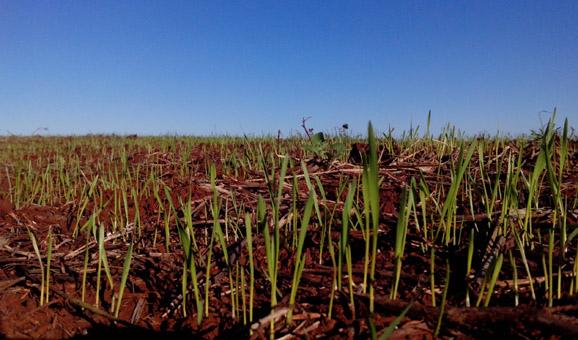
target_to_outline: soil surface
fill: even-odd
[[[370,338],[374,328],[378,333],[390,325],[411,304],[390,337],[432,339],[439,323],[439,338],[513,337],[518,338],[578,338],[578,298],[571,292],[576,282],[571,273],[576,261],[576,241],[569,243],[568,250],[554,252],[555,260],[564,256],[565,265],[561,270],[562,295],[548,308],[543,265],[545,249],[534,249],[526,252],[536,298],[531,296],[529,281],[513,238],[507,238],[500,249],[506,255],[488,307],[466,307],[466,290],[473,306],[477,298],[475,283],[482,268],[485,247],[476,247],[472,272],[466,274],[469,230],[497,221],[482,208],[483,181],[475,178],[480,159],[472,157],[473,201],[460,192],[456,218],[462,243],[436,248],[433,274],[429,249],[424,252],[423,230],[410,221],[397,297],[390,299],[395,273],[394,249],[401,191],[414,179],[423,178],[432,190],[448,190],[452,179],[450,169],[459,157],[459,149],[440,158],[428,150],[380,147],[380,210],[375,281],[375,312],[370,314],[370,296],[363,286],[365,241],[360,225],[351,226],[348,241],[351,247],[353,291],[344,266],[344,289],[334,290],[334,267],[327,245],[329,239],[336,247],[341,237],[341,217],[346,193],[343,183],[359,181],[367,147],[357,143],[346,159],[313,156],[284,141],[290,162],[278,212],[281,216],[277,306],[271,309],[271,285],[268,275],[264,233],[256,227],[259,196],[271,203],[267,178],[256,164],[242,164],[239,160],[258,149],[239,144],[197,143],[187,144],[175,138],[168,147],[157,147],[158,142],[134,136],[126,140],[120,137],[62,138],[50,141],[8,138],[0,142],[5,165],[0,164],[0,333],[7,338],[60,338],[118,336],[142,336],[222,338],[268,338],[273,318],[276,338]],[[292,201],[296,201],[297,214],[301,216],[309,194],[302,167],[323,186],[325,197],[319,196],[321,218],[333,227],[325,230],[314,215],[305,240],[305,264],[290,325],[286,321],[294,270]],[[200,325],[189,274],[184,312],[182,300],[183,252],[176,225],[187,225],[186,202],[196,243],[195,260],[201,292],[204,296],[209,264],[208,310]],[[43,187],[15,203],[15,170],[21,162],[30,162],[31,181],[41,183],[48,163],[57,168],[61,158],[67,173],[80,186],[68,195],[57,186]],[[211,213],[213,194],[207,169],[209,164],[216,164],[216,191],[220,203],[219,220],[227,241],[227,257],[217,241],[210,243],[215,222]],[[245,239],[245,213],[252,217],[255,270],[253,321],[249,321],[248,279],[249,259]],[[562,191],[570,205],[576,198],[578,171],[577,143],[572,143],[562,182]],[[553,223],[551,194],[545,189],[532,216],[533,227],[545,237]],[[108,183],[114,171],[122,172],[122,163],[131,173],[131,182],[126,183],[126,222],[118,225],[117,199],[124,212],[123,199]],[[97,222],[105,227],[104,249],[110,271],[110,282],[103,268],[99,276],[99,248],[94,233],[74,232],[88,225],[95,211]],[[35,236],[44,268],[47,264],[48,234],[52,237],[52,248],[48,302],[41,305],[42,269],[29,232]],[[129,243],[134,243],[131,265],[118,317],[113,317]],[[169,188],[172,201],[177,203],[176,214],[167,214],[171,209],[162,187],[157,200],[150,184],[152,171]],[[529,176],[535,162],[537,143],[529,143],[523,151],[523,170]],[[498,155],[518,157],[520,150],[506,143],[486,158],[486,164]],[[99,193],[83,207],[83,198],[94,179]],[[507,169],[488,169],[488,176],[504,183]],[[568,209],[567,222],[570,231],[576,228],[578,210]],[[263,153],[279,157],[274,143],[264,144]],[[479,231],[475,242],[488,243],[490,236]],[[360,194],[355,203],[363,213],[363,199]],[[513,266],[517,268],[517,287],[513,287]],[[446,292],[446,268],[450,267],[450,281]],[[52,183],[63,181],[55,170]],[[41,197],[41,191],[56,193],[51,197]],[[54,146],[33,149],[29,144]],[[526,206],[523,192],[518,205]],[[440,308],[445,290],[445,309]],[[514,264],[507,255],[512,249]],[[436,279],[432,293],[431,278]],[[132,190],[139,190],[134,200]],[[232,290],[231,279],[238,288]]]

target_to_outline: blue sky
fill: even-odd
[[[469,133],[500,131],[513,134],[529,132],[549,116],[541,111],[558,107],[560,117],[568,117],[574,127],[578,121],[578,1],[218,1],[0,1],[0,133],[30,134],[41,126],[53,134],[116,133],[162,134],[256,134],[299,131],[301,118],[310,115],[309,125],[318,130],[331,131],[347,122],[355,133],[364,131],[369,120],[381,131],[390,126],[400,130],[425,122],[428,110],[432,110],[432,128],[437,129],[448,122]]]

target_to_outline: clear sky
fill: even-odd
[[[355,132],[363,132],[369,119],[382,131],[390,125],[398,130],[425,123],[428,110],[432,110],[432,128],[451,123],[468,133],[501,131],[513,134],[527,132],[549,118],[543,111],[558,107],[560,117],[568,117],[573,127],[578,124],[578,1],[262,1],[42,1],[0,0],[0,133],[30,134],[38,128],[48,128],[49,134],[122,133],[157,134],[254,134],[299,131],[301,118],[310,115],[309,125],[318,130],[331,131],[347,122]]]

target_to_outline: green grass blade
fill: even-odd
[[[132,259],[133,247],[132,242],[128,247],[127,253],[125,257],[119,290],[116,308],[115,307],[114,318],[118,318],[122,301],[123,296],[130,269]]]

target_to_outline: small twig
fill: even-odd
[[[64,255],[64,260],[69,260],[81,254],[85,251],[87,246],[90,248],[96,246],[97,242],[93,240],[86,245],[81,246],[80,248],[76,250],[71,252],[65,256]],[[104,241],[105,243],[112,240],[125,236],[126,234],[132,230],[132,228],[126,227],[123,232],[119,232],[111,235],[105,238]]]
[[[224,194],[228,196],[230,196],[232,195],[231,191],[225,189],[221,186],[215,186],[216,191],[217,191],[222,194]],[[200,187],[206,190],[207,190],[211,191],[212,189],[211,185],[207,183],[208,184],[201,184]]]
[[[528,279],[519,279],[517,280],[517,284],[519,287],[529,285],[531,280],[534,283],[539,284],[543,283],[546,279],[546,277],[544,276],[541,276],[537,277],[533,277],[532,280]],[[500,281],[496,281],[496,287],[501,288],[515,287],[514,286],[514,280],[502,280]],[[577,276],[571,271],[567,271],[562,273],[563,278],[569,278]],[[557,278],[558,274],[559,273],[554,273],[552,275]]]
[[[131,318],[131,324],[135,324],[139,321],[143,311],[145,303],[145,299],[141,297],[138,301],[133,311]]]
[[[309,320],[318,319],[322,317],[323,316],[319,313],[301,313],[303,314],[298,314],[293,316],[292,318],[294,321],[305,320]]]
[[[15,279],[9,280],[7,280],[0,282],[0,292],[1,292],[21,282],[25,280],[25,277],[20,277]]]
[[[306,122],[312,117],[304,117],[303,116],[301,125],[305,132],[309,140],[311,140],[311,132],[306,126]]]
[[[310,332],[318,328],[320,324],[320,321],[317,321],[313,323],[313,324],[301,331],[295,332],[296,334],[301,335],[306,335]]]
[[[106,318],[111,321],[116,322],[122,324],[126,326],[135,327],[132,323],[121,319],[116,318],[112,315],[105,311],[91,305],[83,302],[80,300],[73,298],[62,292],[52,289],[51,290],[52,292],[60,296],[70,303],[79,307],[84,311],[85,309],[93,313]]]
[[[251,326],[251,330],[256,331],[258,330],[265,325],[272,321],[276,321],[287,314],[289,312],[290,308],[284,306],[282,307],[276,308],[268,315],[262,318],[257,322],[253,323]]]

